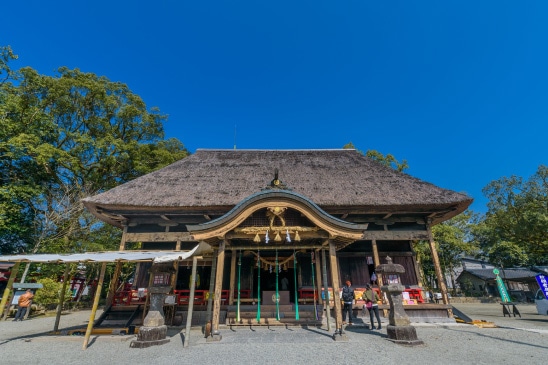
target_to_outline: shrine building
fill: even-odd
[[[193,154],[168,166],[102,193],[82,200],[87,209],[98,218],[123,230],[120,250],[145,250],[188,251],[200,244],[209,247],[199,257],[175,262],[167,280],[175,306],[166,323],[175,323],[194,310],[193,324],[210,324],[213,338],[224,325],[294,323],[321,323],[326,309],[333,310],[336,330],[342,327],[339,289],[349,279],[357,292],[368,283],[379,289],[383,279],[374,269],[388,257],[406,269],[401,278],[409,300],[405,308],[411,317],[452,319],[446,290],[431,227],[463,212],[473,201],[469,196],[439,187],[383,165],[352,149],[314,150],[213,150],[199,149]],[[443,303],[433,304],[426,301],[414,246],[421,239],[429,242]],[[130,294],[154,286],[152,263],[140,263],[131,288],[126,288]],[[137,297],[118,293],[108,297],[112,305],[129,304]]]

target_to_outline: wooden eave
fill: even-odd
[[[276,207],[282,207],[296,210],[311,221],[316,227],[328,233],[329,238],[347,241],[354,241],[360,239],[367,228],[367,224],[360,224],[350,223],[332,216],[328,214],[304,196],[290,191],[289,190],[267,190],[254,194],[243,201],[225,215],[215,220],[205,223],[197,225],[187,225],[187,228],[196,241],[216,239],[220,240],[225,238],[228,233],[235,229],[240,225],[253,213],[261,209]]]

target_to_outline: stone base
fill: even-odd
[[[130,348],[145,348],[158,345],[162,345],[171,341],[167,337],[167,325],[162,326],[154,327],[149,327],[143,326],[139,328],[139,332],[136,340],[132,341],[130,344]]]
[[[389,340],[395,343],[408,346],[412,346],[423,345],[423,341],[419,340],[417,336],[415,327],[411,326],[397,326],[387,325],[387,335]]]
[[[170,339],[162,339],[164,340],[148,341],[143,341],[135,340],[130,343],[130,348],[147,348],[153,346],[162,345],[170,342]]]
[[[349,339],[347,335],[343,332],[338,332],[338,331],[334,333],[332,337],[334,341],[341,341],[346,342],[344,341],[349,341]]]
[[[207,337],[206,342],[216,342],[221,341],[222,337],[223,336],[219,333],[215,334],[216,333],[212,333],[210,337]]]

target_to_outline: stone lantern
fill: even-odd
[[[404,274],[405,270],[403,266],[398,264],[393,264],[391,258],[386,256],[386,264],[382,264],[376,267],[376,272],[382,276],[383,285],[380,289],[386,293],[390,304],[389,324],[387,327],[387,334],[390,341],[400,344],[412,346],[424,344],[417,338],[416,329],[410,325],[410,321],[403,307],[402,293],[405,288],[401,283],[400,274]]]
[[[149,274],[152,275],[152,285],[148,288],[150,297],[150,308],[143,322],[143,326],[140,327],[137,339],[131,342],[130,347],[135,348],[144,348],[156,345],[161,345],[171,341],[167,338],[167,327],[165,323],[163,308],[166,295],[171,292],[171,277],[174,272],[173,264],[153,264]]]

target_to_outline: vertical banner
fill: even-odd
[[[499,270],[494,268],[493,272],[496,276],[496,281],[502,302],[509,302],[511,301],[508,293],[502,279],[499,275]]]
[[[536,279],[539,285],[539,286],[543,293],[546,299],[548,299],[548,277],[545,275],[540,274],[536,276]]]

